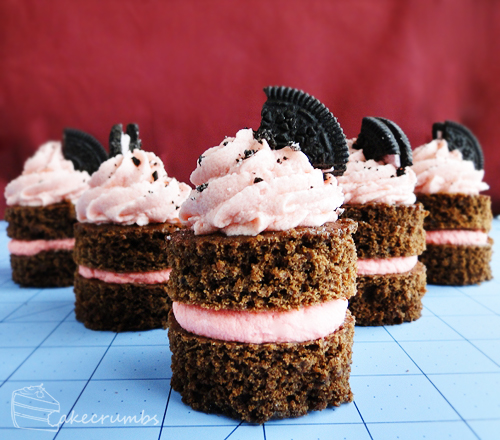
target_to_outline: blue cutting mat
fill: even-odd
[[[495,220],[491,234],[496,241],[493,262],[494,280],[478,286],[460,288],[428,286],[422,318],[413,323],[390,327],[356,328],[351,381],[355,402],[336,408],[312,413],[305,417],[271,422],[261,426],[242,424],[229,418],[195,412],[181,402],[180,395],[170,388],[170,355],[167,332],[162,330],[119,334],[88,330],[74,318],[72,288],[50,289],[21,289],[11,281],[4,221],[0,223],[0,439],[105,439],[248,440],[417,439],[500,439],[500,220]],[[48,421],[27,419],[11,414],[20,389],[42,385],[45,390],[59,405],[59,413],[51,413]],[[29,420],[32,430],[16,428],[13,419],[24,428]],[[67,419],[58,430],[57,424],[65,414]],[[16,412],[30,411],[26,407],[16,406]]]

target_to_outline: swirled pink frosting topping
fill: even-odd
[[[197,187],[183,205],[180,214],[181,221],[192,227],[196,235],[208,234],[219,230],[228,235],[256,235],[264,230],[273,231],[285,230],[299,226],[319,226],[327,222],[335,221],[338,217],[338,210],[344,198],[335,178],[329,173],[324,181],[322,170],[313,168],[305,154],[288,147],[273,151],[265,140],[259,142],[255,140],[251,129],[239,130],[235,138],[228,138],[218,146],[208,149],[200,158],[197,169],[191,174],[191,182]]]
[[[102,163],[98,171],[93,174],[89,184],[89,189],[84,192],[76,204],[77,217],[79,221],[99,224],[106,223],[112,223],[126,225],[136,224],[141,226],[151,223],[180,223],[179,218],[180,206],[188,196],[191,188],[187,185],[167,176],[162,162],[155,154],[136,149],[113,157]]]
[[[414,172],[408,166],[405,170],[405,174],[397,176],[397,168],[392,164],[386,164],[382,161],[368,160],[364,157],[363,151],[352,148],[353,140],[348,140],[349,150],[349,160],[347,164],[347,168],[343,175],[338,177],[338,182],[345,194],[345,204],[383,203],[392,205],[399,204],[403,204],[407,205],[415,203],[416,199],[414,192],[415,185],[417,180]]]
[[[472,161],[464,160],[460,151],[457,150],[449,151],[447,141],[443,139],[435,139],[429,143],[416,148],[413,152],[413,164],[412,168],[417,176],[417,184],[415,190],[416,193],[434,194],[437,193],[459,193],[473,195],[477,195],[481,191],[487,190],[489,187],[486,183],[482,181],[484,177],[484,170],[476,170]]]
[[[51,141],[42,145],[33,156],[25,162],[22,174],[7,185],[5,191],[6,205],[37,206],[45,206],[66,201],[74,203],[87,188],[90,177],[86,171],[75,171],[72,161],[64,159],[61,142]]]

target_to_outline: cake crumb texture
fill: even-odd
[[[420,203],[409,205],[392,205],[377,203],[344,205],[345,210],[341,218],[349,218],[358,222],[358,228],[353,237],[356,245],[358,259],[376,259],[420,255],[425,248],[425,232],[423,228],[424,219],[428,213]]]
[[[262,233],[256,236],[234,236],[229,240],[221,234],[195,235],[191,230],[183,230],[173,234],[168,247],[172,262],[172,270],[168,284],[169,294],[172,300],[197,305],[215,310],[287,310],[341,298],[348,298],[355,294],[356,262],[356,251],[351,234],[356,228],[356,224],[349,219],[316,227],[296,228],[285,231]]]
[[[169,337],[172,354],[172,387],[181,394],[183,402],[198,411],[220,414],[253,423],[263,423],[269,420],[301,416],[312,410],[321,410],[331,405],[338,406],[342,403],[352,401],[353,397],[349,384],[354,330],[354,319],[348,310],[343,327],[327,337],[302,343],[252,344],[222,341],[195,335],[180,328],[172,312],[169,317]]]
[[[70,202],[59,203],[40,207],[18,206],[7,206],[5,213],[5,219],[8,223],[7,232],[8,237],[19,240],[48,240],[70,238],[74,236],[73,229],[76,219],[74,207]]]
[[[493,240],[489,237],[488,244],[484,246],[444,245],[427,244],[427,249],[419,258],[427,267],[427,282],[430,284],[445,285],[468,285],[480,283],[489,280],[493,278],[490,266],[492,251]]]
[[[424,220],[424,229],[429,230],[456,229],[481,230],[488,232],[491,228],[492,220],[491,197],[484,195],[449,194],[443,193],[438,193],[434,194],[417,194],[417,200],[423,204],[425,208],[431,214]]]
[[[127,226],[111,224],[76,223],[75,228],[75,235],[76,241],[74,251],[74,257],[77,264],[91,268],[122,273],[133,272],[145,272],[166,269],[170,267],[167,249],[167,242],[171,233],[180,228],[176,225],[165,223],[144,225],[146,226],[131,225]]]
[[[167,328],[168,322],[168,314],[171,308],[171,303],[166,292],[166,283],[154,284],[120,284],[108,283],[95,279],[87,279],[76,273],[75,278],[74,290],[76,298],[75,307],[76,319],[83,322],[86,327],[93,330],[128,331],[146,330],[156,328]]]
[[[73,285],[73,278],[76,267],[72,255],[72,251],[61,250],[55,251],[43,251],[32,256],[10,255],[10,259],[12,270],[12,280],[23,287],[65,287]]]
[[[411,271],[399,274],[375,275],[360,275],[357,280],[357,294],[349,302],[349,309],[356,318],[356,325],[367,326],[374,326],[400,324],[404,322],[410,322],[420,318],[422,307],[422,298],[426,292],[426,267],[419,262]]]

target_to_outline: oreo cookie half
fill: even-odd
[[[396,166],[398,175],[404,174],[404,168],[413,165],[412,158],[412,152],[410,143],[407,137],[401,128],[395,123],[388,119],[380,117],[363,117],[361,130],[352,148],[362,149],[366,159],[371,159],[392,164]]]
[[[126,134],[130,137],[130,141],[128,146],[122,142],[123,138],[123,128],[122,124],[116,124],[112,127],[109,138],[109,157],[113,157],[119,154],[123,154],[128,150],[132,151],[136,149],[141,149],[142,143],[141,139],[139,137],[139,128],[138,124],[129,123],[126,128]]]
[[[263,106],[261,114],[262,118],[260,127],[255,133],[255,139],[265,138],[273,149],[280,149],[286,146],[300,146],[300,150],[305,153],[314,167],[324,169],[334,168],[333,174],[342,175],[345,170],[348,159],[348,149],[344,133],[337,120],[329,110],[318,100],[312,96],[300,90],[282,86],[274,86],[263,89],[268,98]]]
[[[102,145],[94,137],[89,134],[79,130],[70,128],[65,128],[63,132],[62,153],[66,160],[71,160],[74,166],[75,170],[86,171],[91,174],[97,171],[102,162],[108,159],[108,155]]]
[[[433,139],[446,139],[450,151],[455,150],[459,150],[465,160],[469,160],[473,162],[476,169],[481,171],[484,167],[484,158],[482,149],[477,139],[468,128],[454,121],[446,121],[443,123],[439,122],[433,123],[432,130]]]

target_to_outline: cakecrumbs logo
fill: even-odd
[[[104,424],[105,420],[112,424],[135,424],[146,425],[150,424],[154,426],[158,425],[159,421],[156,414],[151,417],[145,414],[143,409],[139,416],[103,415],[92,414],[91,417],[87,414],[78,415],[73,410],[70,415],[62,415],[56,423],[52,423],[50,419],[51,415],[60,413],[60,403],[55,399],[43,388],[43,384],[35,386],[30,386],[16,390],[12,393],[11,408],[11,415],[14,426],[21,429],[57,432],[64,423],[75,424]]]
[[[49,419],[51,414],[60,412],[60,403],[55,399],[43,388],[43,383],[42,385],[25,387],[14,391],[12,395],[11,406],[11,414],[14,426],[21,429],[50,431],[57,432],[60,426],[51,426]]]

